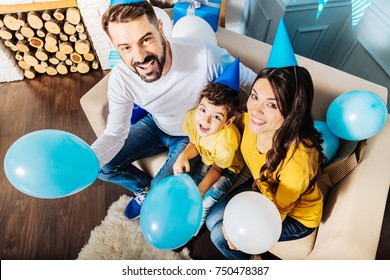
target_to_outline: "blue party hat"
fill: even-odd
[[[280,68],[292,66],[296,66],[298,65],[287,31],[283,19],[281,19],[275,36],[274,41],[266,68]]]
[[[136,3],[145,2],[145,0],[110,0],[110,6],[116,5],[119,4],[123,4]]]
[[[214,82],[220,84],[225,85],[237,91],[238,93],[240,90],[240,81],[239,76],[240,62],[240,58],[238,57],[229,65],[225,68],[223,72]]]

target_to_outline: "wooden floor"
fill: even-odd
[[[64,76],[51,76],[43,75],[33,80],[27,80],[9,83],[0,83],[0,156],[1,160],[0,175],[0,259],[76,259],[80,250],[89,239],[91,230],[101,223],[109,206],[123,194],[131,194],[121,187],[98,180],[85,190],[69,197],[58,199],[41,199],[30,197],[16,190],[9,182],[5,176],[3,166],[3,159],[10,145],[20,137],[30,132],[43,129],[59,129],[75,134],[90,144],[95,140],[95,136],[79,104],[79,99],[98,81],[108,72],[96,70],[84,75],[75,73]],[[195,239],[188,244],[193,259],[224,259],[222,255],[215,249],[210,241],[207,229],[203,229]],[[388,201],[383,225],[381,238],[376,258],[390,260],[390,206]],[[274,259],[272,255],[264,254],[263,258]]]

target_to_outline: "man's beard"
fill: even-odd
[[[141,64],[136,62],[133,66],[133,67],[140,78],[144,81],[148,83],[154,82],[155,81],[161,78],[163,70],[166,60],[166,54],[167,48],[166,43],[163,37],[161,35],[161,41],[163,49],[163,53],[161,59],[154,55],[150,55],[146,57],[142,63],[146,63],[154,59],[154,63],[157,63],[157,67],[156,71],[153,72],[146,76],[141,75],[138,71],[137,68],[137,64]],[[154,78],[149,78],[147,77],[151,76]]]

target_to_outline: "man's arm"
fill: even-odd
[[[257,75],[256,73],[249,68],[244,65],[245,64],[240,63],[240,88],[249,96],[252,85]]]
[[[115,71],[113,71],[110,76],[108,84],[108,98],[109,114],[107,120],[106,128],[103,133],[91,146],[92,149],[97,156],[101,167],[110,161],[120,150],[123,146],[125,141],[128,136],[130,128],[130,121],[134,104],[131,100],[124,95],[119,93],[124,92],[124,90],[119,75],[115,75]]]

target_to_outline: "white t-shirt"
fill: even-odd
[[[195,107],[201,90],[210,82],[216,79],[219,75],[234,59],[226,50],[212,45],[208,45],[205,41],[175,38],[170,40],[172,55],[172,64],[169,72],[156,81],[149,83],[145,82],[135,73],[129,69],[123,61],[118,62],[116,66],[111,71],[108,84],[108,94],[109,112],[106,129],[102,135],[91,145],[98,158],[101,166],[110,161],[122,148],[130,129],[130,121],[134,103],[152,114],[157,126],[164,132],[173,136],[186,136],[182,128],[187,111]],[[240,74],[241,88],[248,93],[256,75],[252,70],[241,65]]]

